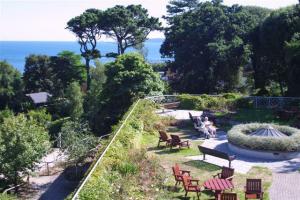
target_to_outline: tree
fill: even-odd
[[[30,170],[34,170],[36,162],[37,162],[45,155],[48,150],[50,146],[48,133],[45,131],[44,127],[39,126],[36,121],[32,119],[28,119],[25,115],[21,114],[17,116],[11,116],[7,118],[4,118],[4,122],[0,125],[0,170],[2,175],[3,175],[10,181],[16,185],[21,181],[21,176],[26,174]]]
[[[68,51],[61,51],[57,56],[33,55],[27,56],[26,60],[23,79],[25,84],[25,90],[27,93],[38,92],[48,92],[55,97],[62,97],[65,89],[70,83],[76,81],[82,83],[86,76],[83,63],[82,64],[80,55],[76,55],[75,53]]]
[[[22,97],[23,87],[21,76],[21,74],[14,68],[5,61],[0,61],[0,110],[4,109],[4,108],[8,107],[12,109],[17,110],[20,105],[20,98]]]
[[[187,10],[185,4],[178,4],[176,8],[169,10],[169,17],[167,18],[169,25],[165,30],[165,35],[166,39],[163,44],[160,51],[164,57],[170,57],[175,60],[170,63],[170,67],[175,74],[176,72],[176,77],[171,84],[177,91],[193,93],[213,93],[235,91],[242,91],[243,85],[242,77],[243,73],[243,67],[248,63],[250,51],[246,41],[248,32],[257,25],[251,20],[251,14],[240,6],[234,5],[230,7],[220,4],[223,2],[216,0],[211,2],[203,2],[196,5],[194,3]],[[177,10],[174,16],[174,9]],[[177,7],[179,5],[184,7]]]
[[[76,81],[80,83],[83,83],[86,79],[86,73],[84,67],[84,66],[81,61],[81,56],[69,51],[61,51],[57,56],[53,56],[50,58],[51,62],[50,66],[53,70],[53,78],[55,82],[55,90],[51,92],[53,95],[58,96],[63,96],[63,92],[68,85],[72,82]]]
[[[67,26],[66,28],[75,34],[78,39],[78,41],[80,45],[80,49],[82,57],[85,59],[86,72],[87,80],[87,88],[89,91],[90,85],[90,61],[92,60],[100,57],[100,52],[96,49],[97,45],[97,41],[101,36],[102,24],[100,21],[102,17],[102,11],[95,9],[89,9],[85,11],[85,12],[78,16],[68,21]]]
[[[62,147],[61,147],[68,155],[68,160],[74,163],[76,168],[76,178],[77,176],[77,166],[81,163],[83,163],[86,158],[86,157],[90,151],[91,150],[96,147],[98,141],[96,137],[92,135],[87,123],[82,123],[78,121],[69,121],[65,123],[61,129],[60,136],[61,134]]]
[[[147,9],[144,8],[140,5],[130,5],[126,7],[119,5],[115,6],[115,7],[107,9],[104,13],[104,18],[100,19],[99,23],[103,22],[104,26],[105,34],[110,37],[116,40],[118,44],[118,55],[123,54],[127,48],[136,46],[139,44],[144,42],[151,31],[159,30],[160,26],[159,18],[149,17]]]
[[[30,56],[26,57],[25,66],[23,76],[23,78],[25,86],[25,92],[27,93],[42,92],[47,92],[52,93],[52,91],[54,91],[55,84],[53,81],[53,69],[50,67],[51,65],[50,57],[49,57],[45,55],[28,55]]]
[[[115,61],[105,65],[106,70],[105,73],[107,80],[103,85],[103,89],[97,110],[95,110],[95,116],[92,118],[91,127],[97,134],[104,134],[110,130],[110,126],[116,123],[119,118],[126,112],[133,102],[139,98],[142,98],[148,95],[162,94],[164,88],[164,84],[160,79],[159,74],[153,71],[152,67],[146,63],[142,56],[136,53],[131,53],[118,56]]]
[[[286,43],[291,41],[295,34],[295,33],[300,32],[300,14],[300,10],[298,6],[289,7],[273,11],[257,28],[252,41],[253,51],[253,63],[255,64],[254,68],[255,78],[256,85],[260,91],[265,91],[267,94],[268,92],[266,88],[272,85],[278,85],[281,96],[285,95],[288,91],[291,83],[292,82],[288,83],[290,79],[289,74],[291,72],[289,64],[286,59],[288,52],[287,53]]]
[[[80,85],[76,82],[72,82],[67,88],[65,97],[67,102],[66,103],[66,110],[69,116],[73,119],[77,119],[81,117],[83,113],[83,95],[81,91]]]

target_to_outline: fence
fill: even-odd
[[[288,105],[300,105],[300,98],[298,97],[270,97],[252,96],[243,97],[243,98],[248,99],[252,104],[254,108],[265,108],[270,109],[277,108],[281,108]],[[180,95],[163,95],[161,96],[154,96],[146,97],[146,99],[148,99],[156,103],[162,104],[171,103],[178,101],[179,101],[177,97]],[[221,95],[219,95],[210,95],[208,96],[217,97]],[[195,94],[192,96],[201,96],[196,94]]]

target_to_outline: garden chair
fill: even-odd
[[[248,179],[246,180],[245,193],[245,199],[258,199],[263,200],[263,196],[262,181],[261,179]]]
[[[201,186],[199,184],[199,180],[195,179],[193,179],[189,176],[185,174],[182,176],[183,180],[183,184],[185,192],[185,197],[187,197],[188,192],[196,192],[198,200],[199,200],[199,198],[201,194]]]
[[[181,140],[179,136],[177,135],[171,135],[170,149],[172,149],[172,147],[174,147],[179,146],[179,150],[181,147],[186,147],[190,148],[190,144],[188,140],[182,141]]]
[[[159,131],[159,136],[160,134],[158,144],[158,148],[161,142],[166,142],[166,146],[170,145],[171,140],[165,131]]]
[[[174,177],[176,182],[175,185],[176,187],[178,183],[181,184],[179,183],[184,181],[183,180],[182,176],[185,174],[189,176],[190,176],[190,171],[185,170],[181,170],[178,164],[176,163],[172,168]]]
[[[220,193],[218,199],[219,200],[238,200],[237,194],[235,193]]]
[[[197,123],[197,116],[192,116],[192,115],[189,111],[189,117],[192,122],[193,123]]]
[[[217,177],[221,179],[226,179],[230,181],[232,181],[232,179],[234,175],[234,169],[232,168],[227,167],[223,166],[222,169],[221,173],[219,173],[213,176],[216,177]]]

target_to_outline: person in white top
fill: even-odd
[[[207,128],[209,132],[212,136],[212,137],[216,137],[216,128],[217,127],[213,126],[213,122],[210,122],[208,119],[208,117],[205,117],[204,120],[205,127]]]

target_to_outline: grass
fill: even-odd
[[[197,199],[195,193],[189,193],[187,198],[184,197],[185,192],[184,191],[182,185],[175,187],[175,182],[173,177],[171,168],[176,162],[180,165],[182,169],[189,170],[191,171],[193,178],[199,179],[201,183],[215,175],[222,169],[218,166],[201,161],[197,160],[191,160],[188,156],[201,155],[196,145],[200,145],[203,141],[199,140],[192,140],[192,144],[190,149],[175,150],[171,150],[163,146],[159,148],[157,147],[158,135],[143,135],[141,140],[143,144],[143,146],[147,148],[147,153],[149,157],[154,157],[158,159],[159,163],[165,170],[166,177],[164,187],[164,196],[162,196],[158,199],[169,199],[188,200],[192,200]],[[264,185],[263,185],[265,193],[265,200],[269,200],[268,194],[268,190],[271,184],[272,174],[270,170],[266,168],[257,167],[253,167],[247,174],[243,174],[235,173],[234,182],[235,187],[234,192],[238,193],[240,199],[244,199],[244,194],[243,190],[246,182],[246,178],[262,178]],[[198,136],[195,132],[188,130],[177,129],[171,128],[169,134],[178,134],[181,138],[188,139],[192,139]],[[210,191],[203,191],[200,198],[201,200],[214,199],[214,194]]]

